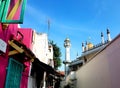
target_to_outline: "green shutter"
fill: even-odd
[[[20,83],[22,75],[23,69],[23,64],[22,64],[19,62],[11,58],[9,60],[8,70],[7,68],[7,74],[6,81],[5,88],[20,88]]]
[[[0,0],[0,22],[2,22],[3,11],[5,4],[6,1],[4,0]]]
[[[22,24],[23,22],[24,14],[26,2],[26,0],[22,0],[21,9],[21,10],[20,14],[19,19],[15,20],[7,20],[8,10],[9,10],[10,2],[14,1],[12,0],[0,0],[0,21],[1,23],[5,23],[9,24],[10,23],[14,23],[19,24],[17,23]],[[4,9],[4,10],[3,11],[3,9]]]

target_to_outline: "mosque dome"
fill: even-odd
[[[94,45],[93,44],[89,42],[88,45],[88,49],[94,48],[93,47]]]

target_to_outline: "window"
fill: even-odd
[[[8,70],[7,68],[7,74],[6,81],[5,88],[20,88],[20,83],[23,69],[23,64],[22,64],[15,60],[11,58],[9,60]]]
[[[23,19],[24,13],[25,8],[26,0],[15,0],[17,1],[13,0],[0,0],[0,22],[5,23],[20,23],[18,24],[23,23]],[[13,16],[14,17],[17,12],[18,18],[13,20]],[[20,10],[20,12],[17,11]],[[19,13],[21,14],[18,14]]]

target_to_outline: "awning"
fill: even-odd
[[[20,41],[14,39],[10,41],[8,41],[9,45],[13,48],[10,48],[9,54],[7,55],[12,56],[16,55],[16,57],[19,53],[22,57],[23,56],[28,58],[24,61],[33,61],[36,57],[32,51],[28,48],[25,46],[27,45],[25,45]]]
[[[55,75],[59,75],[59,74],[55,69],[48,65],[38,60],[40,59],[37,58],[35,59],[34,60],[33,64],[35,64],[40,70],[42,67],[43,70],[50,74]]]
[[[13,48],[13,50],[9,52],[9,56],[11,56],[19,54],[27,57],[28,59],[25,61],[32,60],[33,60],[33,63],[34,67],[32,67],[37,69],[35,70],[40,70],[41,72],[41,68],[44,72],[45,70],[48,74],[57,75],[55,76],[60,76],[60,75],[55,69],[48,65],[42,62],[37,58],[36,57],[32,51],[28,48],[21,42],[16,40],[10,40],[12,41],[8,41],[9,45]]]

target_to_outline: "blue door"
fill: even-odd
[[[20,83],[23,70],[23,64],[22,64],[14,59],[10,58],[9,61],[9,63],[7,71],[7,75],[6,79],[5,88],[20,88]]]

